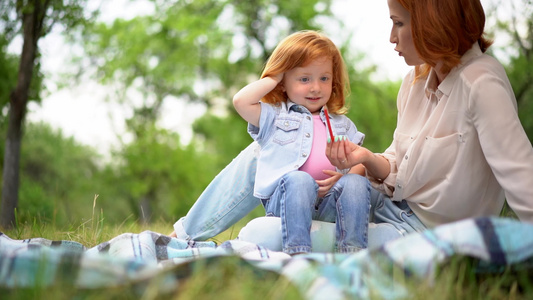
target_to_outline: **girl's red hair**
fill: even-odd
[[[480,0],[397,0],[411,14],[411,27],[414,44],[419,56],[427,64],[417,67],[417,78],[427,76],[431,67],[435,67],[438,62],[442,62],[441,71],[446,74],[460,63],[461,57],[477,42],[484,53],[493,42],[484,37],[485,15]]]
[[[349,93],[348,77],[345,64],[340,52],[334,43],[324,35],[315,31],[300,31],[290,35],[279,43],[266,63],[261,78],[275,75],[286,72],[297,67],[301,67],[318,58],[331,58],[333,70],[332,83],[332,93],[327,105],[328,110],[332,113],[339,114],[344,114],[347,110],[345,103],[345,98]],[[265,96],[261,101],[276,105],[287,100],[287,96],[280,84],[277,87]]]

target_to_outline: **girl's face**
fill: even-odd
[[[412,66],[419,65],[424,63],[419,57],[414,44],[411,29],[411,22],[410,13],[396,0],[388,0],[388,2],[390,17],[393,23],[390,36],[390,43],[396,44],[395,51],[399,52],[400,56],[404,57],[406,64]]]
[[[297,67],[286,72],[283,79],[283,88],[290,100],[297,104],[304,106],[313,114],[318,114],[323,106],[329,101],[332,91],[332,80],[333,78],[332,59],[324,57],[312,61],[306,65],[301,67]]]

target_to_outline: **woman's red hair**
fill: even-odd
[[[306,30],[297,32],[290,35],[279,43],[266,63],[261,78],[275,75],[286,72],[297,67],[302,67],[316,59],[323,58],[331,58],[333,70],[332,81],[332,93],[327,105],[328,110],[332,113],[339,114],[343,114],[347,111],[345,99],[349,93],[348,77],[345,64],[340,52],[334,43],[328,38],[319,32]],[[277,105],[287,100],[287,96],[280,84],[277,87],[265,96],[262,100],[263,102]]]
[[[427,76],[431,67],[435,67],[438,62],[442,62],[441,71],[446,74],[459,64],[462,56],[477,42],[484,53],[493,42],[484,37],[485,15],[483,8],[479,0],[397,0],[411,14],[411,27],[414,44],[419,56],[426,64],[417,68],[417,78]]]

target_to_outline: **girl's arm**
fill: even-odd
[[[259,122],[261,110],[261,107],[259,103],[262,98],[276,87],[283,78],[283,74],[278,74],[277,76],[273,77],[268,76],[249,84],[236,93],[233,99],[233,104],[236,110],[243,119],[254,126],[259,127]]]

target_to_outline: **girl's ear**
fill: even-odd
[[[279,87],[281,88],[282,92],[286,93],[284,92],[286,92],[286,88],[285,88],[283,80],[279,83]]]

